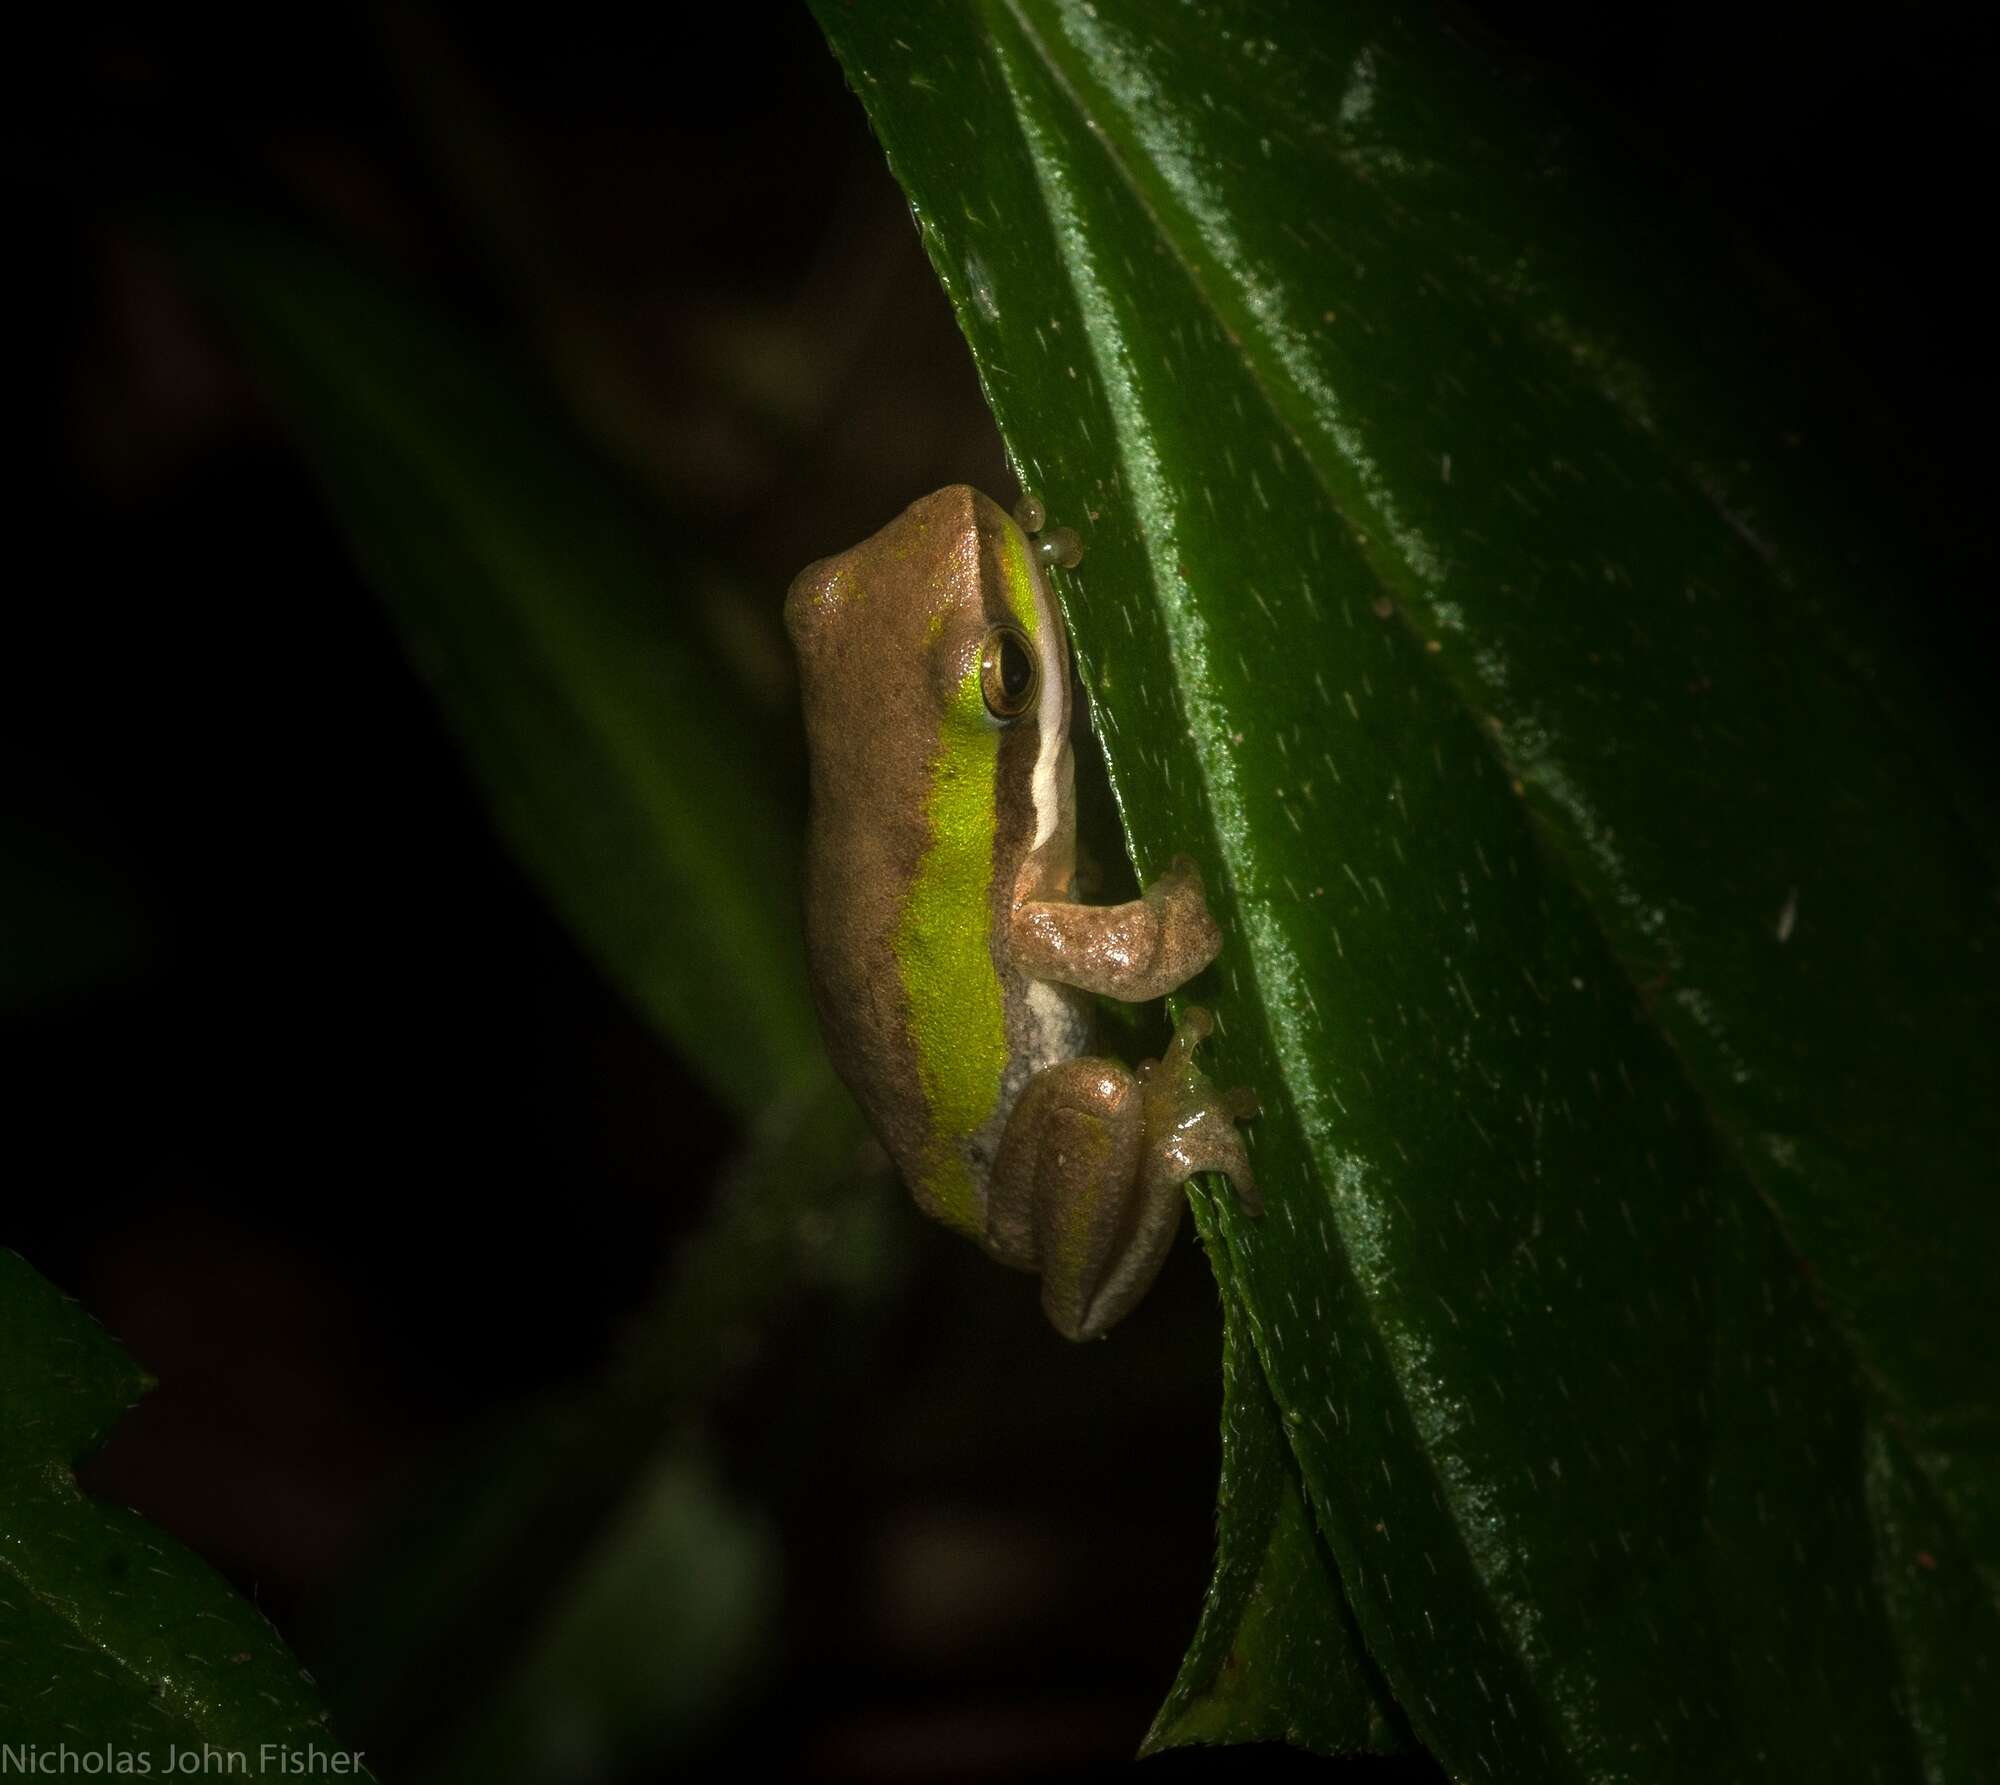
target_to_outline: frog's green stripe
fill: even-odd
[[[1039,643],[1040,615],[1035,596],[1028,541],[1018,526],[1010,525],[1002,530],[1003,545],[1001,566],[1009,608],[1032,642]]]
[[[995,1108],[1006,1063],[1005,1023],[1000,986],[989,947],[999,733],[986,722],[976,659],[943,720],[938,753],[931,766],[928,805],[931,835],[897,927],[895,950],[908,1008],[919,1075],[932,1124],[932,1146],[923,1189],[936,1217],[977,1238],[981,1230],[978,1194],[960,1144],[985,1125]]]

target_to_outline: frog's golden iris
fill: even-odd
[[[1012,627],[998,627],[989,634],[982,653],[981,672],[982,697],[988,713],[998,721],[1011,723],[1025,715],[1033,706],[1040,676],[1033,651],[1023,633]]]

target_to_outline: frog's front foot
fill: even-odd
[[[1172,993],[1212,962],[1222,947],[1222,933],[1207,908],[1201,874],[1192,859],[1181,856],[1134,901],[1109,907],[1088,906],[1064,900],[1024,900],[1014,909],[1009,940],[1012,958],[1027,974],[1129,1002],[1143,1002]]]

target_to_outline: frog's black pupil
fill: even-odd
[[[1003,692],[1010,703],[1018,702],[1025,694],[1033,678],[1033,665],[1021,641],[1013,634],[1003,634],[1000,644],[1000,679]]]

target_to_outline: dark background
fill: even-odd
[[[160,1380],[87,1475],[191,1544],[259,1600],[340,1704],[342,1607],[470,1431],[597,1369],[704,1212],[736,1137],[677,1060],[585,960],[499,842],[423,688],[227,336],[128,216],[132,199],[168,190],[272,203],[408,277],[535,363],[663,528],[727,569],[740,660],[769,698],[774,746],[797,771],[776,605],[790,574],[948,480],[1011,494],[970,364],[862,117],[804,9],[754,4],[674,16],[581,2],[553,12],[74,8],[17,43],[8,116],[6,326],[21,433],[0,675],[0,1046],[4,1046],[7,1241],[88,1306]],[[862,1359],[808,1386],[826,1405],[805,1452],[759,1452],[761,1411],[798,1388],[810,1321],[752,1373],[717,1431],[726,1474],[781,1527],[792,1579],[763,1693],[722,1726],[731,1753],[808,1777],[1010,1777],[1116,1766],[1145,1728],[1192,1630],[1211,1557],[1218,1382],[1215,1298],[1192,1240],[1114,1344],[1074,1351],[1046,1332],[1029,1286],[909,1217],[904,1290]],[[1582,113],[1609,113],[1668,194],[1713,212],[1747,291],[1784,311],[1825,371],[1829,450],[1867,454],[1888,516],[1913,514],[1933,542],[1934,598],[1901,619],[1948,695],[1977,710],[1993,635],[1988,519],[1990,102],[1975,45],[1930,8],[1837,21],[1707,4],[1605,9],[1494,4],[1443,14],[1508,79],[1553,80]],[[390,1779],[424,1752],[422,1714],[344,1731]]]

